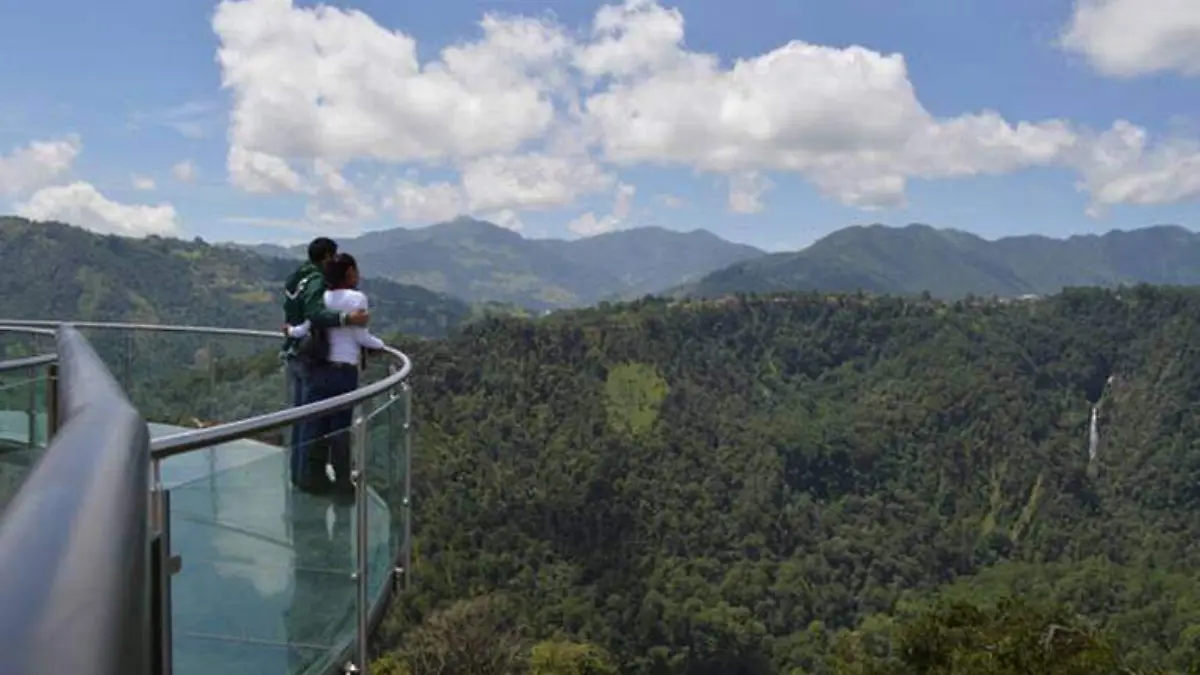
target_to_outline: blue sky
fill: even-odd
[[[359,39],[306,30],[315,3],[256,0],[219,4],[192,0],[44,0],[7,10],[0,65],[0,195],[11,211],[57,217],[99,230],[132,233],[151,230],[220,240],[295,241],[319,230],[347,235],[371,229],[427,224],[429,217],[459,210],[504,221],[531,236],[557,236],[650,224],[680,229],[707,228],[724,237],[773,249],[796,248],[847,224],[925,222],[994,237],[1024,232],[1061,236],[1168,222],[1192,226],[1197,216],[1200,48],[1179,46],[1171,32],[1188,31],[1200,43],[1200,15],[1169,0],[1006,0],[693,1],[636,7],[622,15],[623,53],[647,55],[636,75],[596,65],[594,80],[563,88],[544,85],[598,42],[590,27],[604,3],[564,1],[406,3],[360,0],[330,3],[333,8],[361,10],[374,24],[414,39],[422,63],[439,59],[445,46],[481,41],[484,14],[532,17],[572,40],[571,54],[520,72],[558,112],[551,126],[533,124],[508,145],[496,139],[533,117],[533,106],[506,122],[492,78],[515,77],[514,72],[476,73],[454,91],[484,107],[479,119],[463,113],[463,133],[481,129],[472,142],[440,137],[390,147],[389,137],[429,122],[406,117],[420,88],[414,81],[379,79],[390,68],[339,65],[313,43]],[[826,49],[819,54],[790,53],[798,70],[740,80],[745,99],[738,115],[723,114],[718,79],[684,103],[638,113],[671,130],[672,141],[651,139],[626,111],[654,98],[652,87],[686,80],[658,42],[632,43],[637,25],[669,26],[682,16],[681,53],[716,55],[714,74],[797,41]],[[283,81],[344,99],[336,121],[366,119],[352,105],[388,111],[372,140],[336,144],[329,122],[287,128],[270,102]],[[511,158],[530,153],[553,158],[572,186],[545,184],[546,174],[509,180],[497,169],[464,186],[464,166],[485,157]],[[992,130],[977,138],[929,140],[930,128],[991,110],[1010,133],[1021,122],[1039,126],[1028,139]],[[66,138],[78,144],[74,160],[33,182],[20,148]],[[610,116],[573,124],[565,120],[570,96],[587,96],[612,92]],[[1120,119],[1148,138],[1144,146],[1124,144],[1119,165],[1104,162],[1105,134]],[[313,59],[304,66],[270,51],[271,36],[290,30],[284,16],[295,20],[294,44]],[[846,74],[805,59],[834,58],[856,44],[876,56]],[[902,54],[914,98],[907,102],[895,74],[869,75],[894,53]],[[736,208],[730,186],[740,178],[770,187]],[[341,191],[324,188],[312,162],[321,160],[351,186]],[[264,177],[263,157],[280,159],[298,180]],[[237,32],[238,67],[218,64],[217,50]],[[235,144],[258,158],[235,176],[228,159]],[[415,206],[397,207],[397,181],[404,181]],[[362,64],[374,64],[392,49],[383,42]],[[240,84],[222,90],[222,71],[241,77]],[[231,112],[259,119],[234,129]],[[135,188],[134,175],[153,180],[153,190]],[[826,133],[819,125],[862,116]],[[360,21],[338,24],[343,31],[366,29]],[[195,167],[194,176],[172,169],[184,161]],[[1137,26],[1124,13],[1137,2]],[[403,89],[397,100],[367,104]],[[603,177],[576,168],[590,162]],[[223,11],[228,19],[223,30],[213,24]],[[484,83],[469,98],[470,80]]]

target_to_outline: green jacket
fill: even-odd
[[[311,319],[314,328],[327,328],[343,325],[346,317],[346,313],[329,310],[324,303],[325,279],[319,268],[311,262],[306,262],[285,281],[284,306],[285,320],[288,325],[297,325]],[[289,337],[284,340],[282,351],[284,357],[294,356],[298,340]]]

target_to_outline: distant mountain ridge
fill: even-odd
[[[364,275],[412,284],[475,302],[500,302],[541,310],[590,305],[603,300],[631,298],[662,291],[700,278],[705,274],[734,263],[764,255],[764,251],[750,246],[729,242],[705,230],[679,232],[655,226],[622,230],[576,240],[532,239],[485,221],[462,218],[418,229],[401,228],[372,232],[353,238],[338,238],[340,248],[357,256]],[[302,258],[304,246],[286,248],[267,244],[240,247],[265,256]]]
[[[0,275],[0,318],[147,322],[274,330],[281,324],[282,282],[296,266],[295,261],[270,258],[195,241],[156,237],[137,239],[101,234],[57,222],[36,222],[14,217],[0,217],[0,266],[8,272]],[[376,332],[402,331],[428,337],[441,335],[470,318],[474,310],[464,302],[423,288],[370,278],[362,284],[372,301],[372,324]]]
[[[1075,235],[1062,240],[1033,234],[990,240],[962,231],[915,224],[902,227],[875,225],[848,227],[830,234],[801,251],[770,254],[739,262],[672,290],[671,295],[689,297],[715,297],[729,294],[816,290],[906,294],[928,292],[937,297],[959,298],[970,294],[1008,296],[1056,293],[1067,286],[1112,286],[1140,283],[1175,285],[1200,285],[1200,235],[1177,225],[1160,225],[1130,231],[1114,230],[1102,235]]]

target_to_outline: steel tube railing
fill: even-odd
[[[78,332],[66,326],[59,331],[57,343],[61,374],[59,382],[62,426],[5,513],[0,529],[0,673],[7,675],[41,675],[84,672],[99,675],[141,675],[148,672],[151,637],[147,578],[149,563],[148,475],[150,466],[148,429],[97,355]]]
[[[382,393],[402,388],[404,395],[405,492],[400,507],[405,521],[403,546],[399,560],[406,588],[410,571],[411,544],[410,464],[407,456],[412,448],[408,434],[411,412],[411,391],[406,381],[412,370],[411,358],[398,350],[388,347],[383,351],[396,362],[386,377],[345,394],[320,401],[218,425],[159,437],[148,441],[149,450],[142,478],[143,489],[147,484],[151,461],[155,470],[154,491],[140,490],[147,497],[153,496],[154,519],[161,531],[168,515],[161,512],[165,500],[157,470],[161,460],[199,449],[208,448],[294,424],[368,402]],[[366,421],[369,415],[361,414],[352,426],[354,458],[358,462],[355,501],[357,507],[356,572],[357,635],[353,650],[358,659],[353,670],[364,673],[368,672],[368,550],[367,488]],[[101,322],[71,322],[70,326],[85,329],[155,332],[282,339],[280,333],[240,329]],[[40,320],[32,321],[0,320],[0,332],[20,332],[49,335],[66,322]],[[20,367],[54,362],[55,354],[26,358]],[[50,413],[61,420],[58,410]],[[126,381],[130,382],[130,374],[125,372]],[[8,612],[0,608],[0,616]]]
[[[407,378],[412,369],[412,362],[406,354],[387,346],[384,351],[400,363],[400,367],[385,378],[359,388],[354,391],[317,402],[201,429],[163,436],[152,440],[151,453],[156,458],[162,459],[206,447],[214,446],[293,424],[308,419],[354,406],[397,386]],[[128,324],[101,322],[72,322],[77,328],[204,334],[282,339],[280,333],[252,330],[187,326],[162,326],[150,324]],[[0,331],[7,327],[32,326],[38,327],[57,326],[62,322],[44,321],[21,322],[10,320],[0,320]]]

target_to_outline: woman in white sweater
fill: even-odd
[[[358,387],[360,362],[363,349],[380,350],[386,345],[365,327],[347,325],[327,329],[328,352],[326,358],[311,365],[305,400],[310,402],[329,398],[352,391]],[[327,469],[335,496],[352,499],[354,488],[350,480],[350,431],[353,409],[347,408],[310,421],[302,437],[307,442],[313,443],[314,460],[328,452]],[[349,254],[339,253],[326,262],[324,273],[326,285],[323,301],[329,310],[350,312],[369,309],[367,296],[357,289],[359,275],[356,260]],[[309,321],[297,326],[286,327],[287,334],[295,338],[303,338],[313,329]]]

